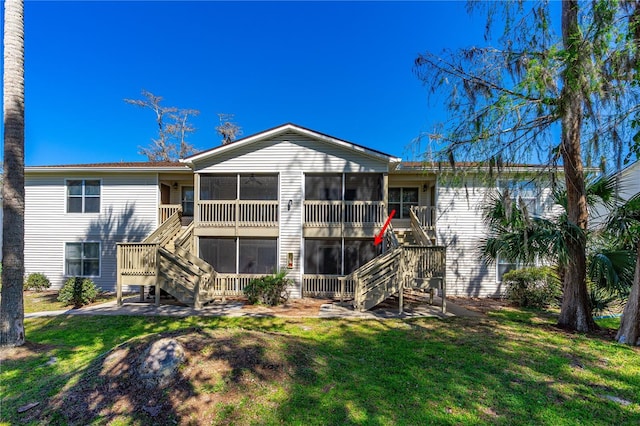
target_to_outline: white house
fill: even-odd
[[[499,265],[486,266],[479,259],[475,246],[485,231],[480,208],[487,193],[497,182],[484,170],[475,170],[455,179],[439,168],[417,163],[403,163],[397,157],[292,124],[286,124],[172,163],[127,163],[26,167],[25,271],[46,273],[55,289],[69,276],[89,276],[104,290],[142,285],[156,285],[198,305],[198,298],[192,295],[206,287],[208,296],[238,294],[249,280],[281,268],[288,268],[292,297],[320,294],[358,293],[359,286],[371,276],[371,261],[378,258],[385,268],[376,270],[377,277],[390,274],[408,258],[395,248],[409,245],[421,253],[403,272],[421,270],[419,278],[413,271],[408,276],[417,283],[435,277],[446,283],[448,294],[482,296],[501,293]],[[512,179],[528,179],[539,169],[522,166],[503,172]],[[391,211],[396,211],[384,244],[374,245],[374,237],[380,233]],[[532,201],[539,209],[546,208],[538,189]],[[435,266],[446,252],[446,265]]]

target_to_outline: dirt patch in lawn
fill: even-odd
[[[57,348],[54,345],[42,344],[26,341],[24,345],[17,347],[0,347],[0,363],[11,360],[11,361],[27,359],[27,358],[39,356],[41,354],[45,353]]]
[[[334,302],[328,299],[306,298],[301,299],[290,299],[285,304],[273,307],[262,305],[252,305],[246,304],[242,306],[242,311],[256,315],[294,317],[317,317],[323,304],[332,303]],[[241,300],[246,302],[246,298]]]
[[[287,395],[293,381],[303,379],[309,364],[308,352],[296,338],[277,333],[240,330],[190,330],[185,332],[156,335],[122,344],[102,357],[83,373],[79,380],[52,399],[48,406],[43,408],[38,420],[48,422],[61,421],[68,424],[107,424],[117,419],[144,424],[238,424],[260,423],[260,410],[278,406],[281,398]],[[185,358],[171,387],[163,389],[158,387],[148,388],[138,379],[137,370],[141,362],[141,355],[151,343],[163,337],[172,337],[184,347]]]
[[[448,301],[469,310],[487,314],[488,312],[497,311],[507,307],[511,306],[509,302],[503,299],[493,298],[464,297],[463,297],[447,297],[447,301]]]

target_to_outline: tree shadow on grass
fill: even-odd
[[[639,352],[608,342],[551,329],[548,324],[487,318],[388,320],[284,320],[280,318],[240,318],[158,319],[125,317],[112,319],[118,338],[102,338],[106,351],[131,337],[162,331],[161,335],[138,338],[96,358],[74,378],[66,378],[67,387],[56,399],[98,417],[81,417],[83,422],[122,418],[142,424],[161,424],[166,421],[181,424],[364,424],[478,424],[549,423],[622,424],[640,419],[637,397],[633,390],[640,386],[634,372],[620,367],[630,365]],[[154,394],[135,386],[125,386],[143,342],[169,335],[179,340],[189,354],[177,381],[170,389]],[[74,416],[64,417],[53,402],[46,406],[47,420],[73,424],[82,422]],[[69,328],[94,329],[102,323],[83,324],[72,318],[46,326],[68,332]],[[603,392],[632,401],[629,407],[601,399]],[[100,338],[94,335],[76,337],[74,345],[99,344]],[[162,407],[155,417],[142,407]],[[107,398],[118,390],[118,400]],[[620,356],[627,364],[617,365]],[[47,343],[57,342],[55,334]]]

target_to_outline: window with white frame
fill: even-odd
[[[100,213],[101,180],[77,179],[69,179],[66,181],[67,195],[67,213]]]
[[[498,186],[502,192],[508,190],[510,198],[518,203],[522,202],[525,206],[529,215],[537,215],[541,207],[535,182],[528,180],[517,180],[502,180],[498,182]]]
[[[388,199],[389,208],[388,209],[389,213],[394,210],[396,211],[394,218],[409,219],[409,211],[412,206],[419,206],[419,188],[415,187],[404,187],[402,188],[389,188]]]
[[[519,264],[515,262],[510,261],[502,256],[498,255],[496,263],[496,281],[499,283],[503,281],[503,276],[508,272],[515,269],[519,268]]]
[[[96,277],[100,276],[100,242],[74,242],[72,243],[65,243],[65,275],[75,277]]]

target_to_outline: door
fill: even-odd
[[[194,186],[184,186],[180,189],[182,190],[181,195],[181,202],[183,214],[183,217],[193,217],[194,213]]]
[[[166,205],[170,204],[170,192],[171,190],[170,186],[165,184],[161,184],[161,189],[160,193],[161,201],[160,199],[161,204]]]

